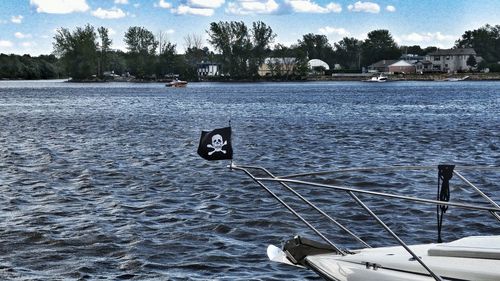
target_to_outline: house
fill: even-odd
[[[202,62],[197,64],[197,71],[198,77],[210,77],[219,76],[221,71],[221,64],[208,62]]]
[[[296,69],[296,58],[292,57],[285,57],[281,58],[266,58],[263,64],[260,65],[258,69],[258,76],[285,76],[294,74]]]
[[[425,60],[420,60],[422,61],[418,61],[415,63],[416,73],[422,74],[424,73],[433,72],[433,65],[431,61]]]
[[[388,72],[393,73],[414,73],[416,72],[416,68],[415,65],[404,60],[400,60],[388,66]]]
[[[446,72],[450,73],[460,71],[467,71],[471,68],[467,64],[468,57],[472,55],[475,59],[477,54],[473,48],[459,48],[457,49],[443,49],[432,52],[426,55],[426,60],[432,62],[432,69],[435,71]]]
[[[368,72],[389,72],[389,68],[388,70],[389,65],[390,65],[397,62],[399,60],[382,60],[368,66]]]

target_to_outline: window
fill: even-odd
[[[434,59],[434,61],[440,61],[440,56],[435,56]]]

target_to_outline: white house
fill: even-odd
[[[197,71],[198,77],[210,77],[219,76],[220,74],[221,69],[221,65],[217,63],[206,62],[202,62],[202,63],[197,64]]]
[[[432,69],[435,71],[448,72],[448,73],[460,71],[466,71],[471,68],[467,65],[467,61],[470,56],[476,57],[476,53],[474,49],[470,48],[460,48],[458,49],[444,49],[435,51],[430,53],[426,55],[426,60],[432,62]]]

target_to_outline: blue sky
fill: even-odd
[[[275,42],[288,45],[295,43],[306,33],[325,34],[332,45],[347,35],[363,40],[368,32],[377,29],[388,29],[399,44],[404,45],[436,46],[449,49],[465,30],[476,29],[488,23],[494,25],[500,24],[500,0],[369,0],[365,1],[347,0],[156,0],[145,1],[136,0],[0,0],[0,53],[30,54],[35,55],[51,53],[54,33],[57,29],[63,27],[71,29],[88,24],[109,27],[114,49],[125,49],[123,35],[129,26],[144,26],[155,34],[161,31],[167,34],[168,40],[176,44],[178,53],[184,53],[184,38],[189,34],[201,36],[208,47],[206,31],[210,23],[216,21],[243,21],[250,26],[253,21],[262,21],[269,25],[277,35]]]

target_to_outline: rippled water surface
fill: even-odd
[[[0,280],[275,280],[319,280],[312,272],[268,262],[265,252],[268,244],[278,244],[298,233],[312,238],[312,233],[241,172],[227,170],[225,162],[207,162],[196,155],[200,131],[226,126],[230,119],[233,129],[235,163],[265,166],[277,175],[318,170],[365,166],[454,164],[500,166],[500,82],[401,82],[378,84],[348,83],[190,84],[186,89],[169,89],[160,84],[72,84],[57,82],[5,82],[0,83]],[[427,243],[436,241],[435,207],[399,201],[375,200],[361,196],[408,243]],[[383,190],[406,195],[414,194],[431,199],[436,197],[437,171],[397,173],[340,175],[320,181],[372,190]],[[299,190],[374,246],[394,244],[344,193],[297,186]],[[450,208],[445,217],[443,239],[447,241],[467,235],[500,234],[499,224],[486,213]],[[462,172],[498,202],[500,198],[499,172]],[[334,241],[345,247],[360,247],[353,241],[306,210],[307,216]],[[461,202],[472,202],[481,199],[457,179],[452,178],[451,199]]]

